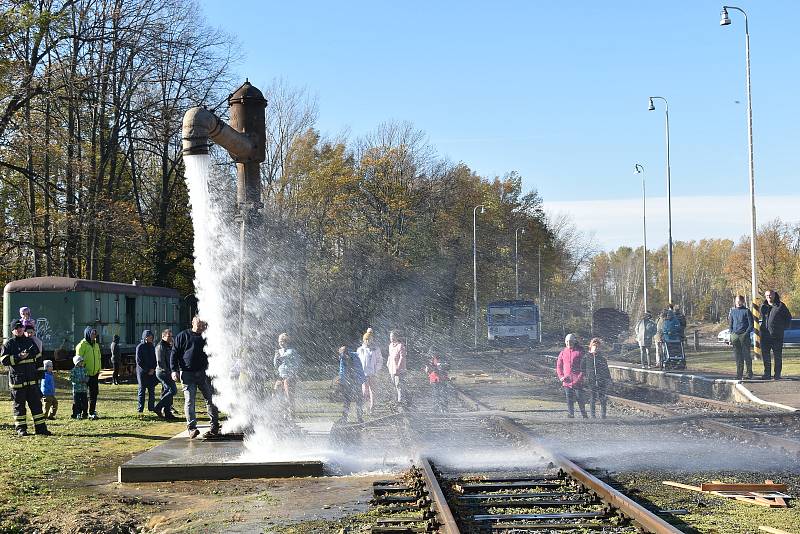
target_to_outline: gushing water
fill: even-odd
[[[256,264],[258,272],[250,272],[250,283],[240,303],[239,279],[242,260],[239,248],[239,229],[235,221],[236,207],[228,178],[213,173],[210,157],[206,155],[184,157],[194,231],[195,287],[199,316],[208,322],[206,351],[209,356],[209,376],[213,379],[216,392],[215,403],[229,417],[223,426],[224,432],[245,432],[245,450],[240,461],[278,461],[312,459],[330,460],[345,470],[381,469],[387,466],[407,463],[408,459],[399,452],[379,450],[372,454],[354,456],[331,450],[325,431],[314,434],[313,428],[297,437],[285,438],[285,409],[274,401],[271,395],[274,339],[290,320],[285,314],[289,307],[280,286],[290,269],[280,263],[282,257],[262,234],[246,244],[249,253],[256,261],[248,263],[249,269]],[[240,328],[240,304],[248,323]]]

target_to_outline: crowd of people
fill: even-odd
[[[189,439],[198,437],[196,406],[198,390],[206,403],[211,426],[205,436],[212,437],[220,433],[219,411],[214,402],[214,389],[207,373],[208,359],[204,334],[207,324],[198,317],[194,317],[190,328],[174,336],[170,329],[163,330],[158,341],[151,330],[145,329],[135,350],[135,371],[137,383],[137,412],[144,413],[145,409],[168,421],[177,420],[174,401],[180,382],[184,399],[184,413]],[[20,318],[11,324],[12,335],[4,344],[2,350],[2,364],[8,367],[16,432],[21,436],[27,435],[27,410],[30,410],[36,434],[51,435],[46,424],[46,419],[55,419],[58,407],[52,361],[43,359],[42,342],[35,334],[35,322],[30,316],[30,309],[24,306],[20,311]],[[362,342],[354,352],[344,345],[338,351],[339,368],[338,387],[342,403],[342,421],[347,421],[351,405],[355,406],[357,422],[363,422],[364,406],[368,415],[374,413],[382,369],[386,367],[393,398],[401,410],[410,399],[406,388],[407,348],[397,331],[389,332],[388,355],[384,361],[382,349],[375,340],[373,330],[369,327],[362,337]],[[72,418],[94,420],[99,418],[97,411],[102,354],[96,327],[86,326],[83,338],[76,346],[69,377],[72,391]],[[289,420],[294,418],[296,389],[302,360],[287,333],[281,333],[273,360],[275,379],[273,390],[279,408]],[[447,367],[440,355],[430,351],[425,371],[431,386],[435,411],[447,411]],[[122,357],[119,336],[115,335],[110,347],[112,370],[111,384],[121,384]],[[160,384],[161,388],[157,395],[156,386]]]
[[[762,380],[780,380],[782,376],[782,355],[785,330],[790,327],[792,315],[775,290],[769,290],[764,293],[765,300],[759,307],[758,337],[763,365]],[[670,304],[658,317],[658,321],[654,322],[648,310],[634,328],[640,351],[640,361],[643,368],[651,368],[651,354],[654,342],[656,347],[654,364],[659,367],[664,357],[664,345],[668,342],[685,342],[686,319],[679,306]],[[733,357],[736,367],[736,380],[754,379],[751,348],[755,346],[756,339],[754,335],[755,321],[743,295],[737,295],[728,315],[729,342],[733,349]]]
[[[211,425],[206,436],[220,434],[219,411],[213,401],[214,389],[207,374],[208,366],[204,334],[208,324],[194,316],[191,328],[174,335],[170,329],[163,330],[157,343],[151,330],[144,330],[135,351],[138,413],[143,413],[145,409],[168,421],[177,420],[174,401],[180,382],[184,398],[184,412],[189,438],[198,437],[196,406],[198,390],[206,403]],[[4,344],[0,353],[2,364],[8,367],[15,429],[20,436],[28,435],[27,410],[31,412],[36,434],[51,435],[45,420],[56,418],[58,407],[52,361],[43,359],[42,342],[37,336],[30,309],[22,307],[19,318],[11,324],[12,335]],[[364,412],[370,415],[374,412],[384,365],[394,401],[401,411],[410,400],[406,386],[407,358],[406,346],[398,331],[390,331],[386,359],[369,327],[355,351],[345,345],[338,349],[338,391],[342,404],[341,422],[346,422],[353,406],[357,422],[363,422]],[[588,400],[592,417],[607,415],[607,391],[612,380],[601,339],[592,337],[585,352],[576,334],[568,334],[557,360],[556,372],[565,393],[568,417],[574,418],[576,403],[582,417],[588,417],[586,406]],[[75,349],[70,377],[72,388],[72,418],[96,420],[102,355],[96,327],[88,326]],[[668,305],[655,322],[648,311],[634,327],[643,369],[662,364],[665,343],[685,343],[686,319],[678,306]],[[784,330],[791,324],[791,314],[776,291],[767,291],[760,309],[759,335],[764,367],[762,379],[781,379]],[[296,390],[302,360],[287,333],[281,333],[273,360],[275,376],[273,390],[287,419],[294,419]],[[737,296],[729,313],[730,340],[735,358],[737,380],[753,378],[751,347],[755,322],[743,296]],[[427,355],[425,370],[431,389],[434,411],[446,412],[448,403],[448,368],[440,354],[432,350]],[[121,353],[119,336],[115,335],[110,346],[113,384],[120,384]],[[157,397],[155,389],[160,383],[161,389]],[[653,361],[651,356],[654,343],[656,347]]]

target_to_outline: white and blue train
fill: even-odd
[[[540,341],[540,319],[539,308],[533,301],[525,300],[502,300],[489,303],[487,307],[488,341],[495,344],[531,344]]]

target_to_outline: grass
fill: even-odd
[[[730,374],[735,374],[736,370],[736,365],[732,349],[721,351],[708,351],[695,353],[690,351],[686,352],[688,370],[699,371],[709,371]],[[800,376],[800,349],[794,348],[789,349],[784,349],[782,361],[783,365],[782,376]],[[753,365],[753,369],[754,375],[761,375],[763,371],[763,365],[761,361],[754,360]]]
[[[56,372],[56,395],[59,401],[58,419],[47,421],[49,430],[55,434],[50,437],[40,436],[18,437],[14,430],[11,414],[11,402],[5,403],[6,415],[0,429],[0,450],[4,451],[4,460],[0,467],[0,484],[4,489],[0,499],[0,532],[25,531],[27,525],[37,524],[37,518],[53,514],[53,510],[72,510],[87,502],[86,479],[102,473],[107,474],[135,454],[152,447],[181,431],[184,427],[182,422],[167,423],[158,419],[153,415],[141,415],[136,410],[136,384],[111,385],[101,384],[97,409],[101,420],[71,420],[71,390],[67,372]],[[29,413],[29,431],[33,431]]]

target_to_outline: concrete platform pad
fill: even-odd
[[[323,462],[314,460],[275,462],[245,462],[240,460],[244,449],[243,441],[207,441],[199,439],[189,440],[186,430],[163,443],[133,458],[118,468],[118,482],[154,482],[192,480],[225,480],[235,478],[274,478],[323,476]]]

